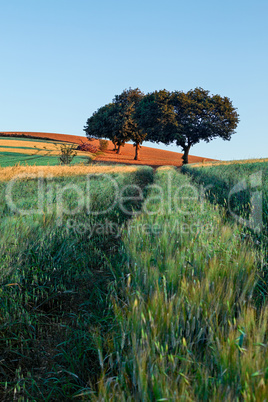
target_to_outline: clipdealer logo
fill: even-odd
[[[134,184],[127,184],[121,188],[113,177],[108,174],[100,174],[101,177],[108,181],[112,192],[111,199],[107,199],[103,206],[101,202],[95,202],[91,192],[91,178],[96,176],[92,174],[87,175],[85,188],[73,183],[54,183],[52,176],[46,177],[41,169],[38,174],[20,173],[7,183],[5,196],[7,204],[11,211],[21,215],[30,215],[55,214],[56,221],[58,226],[62,225],[64,216],[71,218],[68,228],[73,230],[75,226],[74,217],[83,211],[92,216],[107,216],[115,208],[119,208],[122,213],[132,217],[142,212],[147,215],[159,215],[176,213],[185,215],[189,215],[193,213],[186,200],[199,201],[199,209],[204,209],[205,193],[209,188],[213,188],[213,183],[205,188],[198,188],[194,185],[189,183],[180,185],[173,192],[172,175],[168,173],[167,182],[167,198],[161,186],[154,184],[150,184],[145,187],[149,195],[145,197],[142,189]],[[263,229],[263,195],[262,190],[263,172],[259,171],[240,181],[228,193],[228,209],[231,215],[238,223],[247,227],[258,233]],[[23,198],[18,199],[15,195],[14,187],[17,182],[24,179],[37,180],[35,208],[29,206],[27,202],[24,206]],[[249,214],[246,218],[232,209],[232,198],[244,191],[250,193]],[[125,207],[128,202],[142,202],[142,208],[139,212]],[[71,206],[66,201],[66,196],[72,192],[74,201]],[[102,230],[95,225],[90,231]]]

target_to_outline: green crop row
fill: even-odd
[[[107,339],[100,334],[98,343],[99,362],[103,372],[96,389],[88,388],[79,394],[94,400],[120,400],[159,401],[170,400],[205,401],[264,400],[267,395],[268,366],[267,331],[268,308],[266,302],[260,300],[259,274],[260,256],[249,240],[241,240],[240,227],[222,221],[221,208],[206,201],[188,177],[173,170],[160,170],[156,173],[155,186],[149,194],[141,216],[130,222],[123,235],[125,252],[128,257],[121,280],[117,282],[112,300],[116,320],[114,328]]]
[[[15,164],[34,166],[32,165],[40,166],[44,166],[48,165],[52,166],[59,165],[59,157],[55,156],[45,155],[32,155],[20,153],[12,152],[6,152],[2,151],[4,152],[0,152],[0,167],[14,166]],[[75,156],[71,164],[84,163],[88,163],[90,157],[82,156]]]
[[[191,167],[190,165],[182,167],[182,172],[190,175],[198,185],[203,185],[203,190],[209,200],[217,203],[225,207],[229,215],[242,224],[245,233],[252,235],[267,248],[268,242],[268,162],[260,163],[234,164],[227,165]]]
[[[66,400],[91,381],[95,383],[99,374],[98,355],[94,340],[96,331],[108,332],[114,318],[108,297],[110,287],[114,279],[113,265],[123,265],[125,256],[117,252],[120,245],[120,230],[125,220],[140,209],[141,201],[129,198],[136,196],[135,188],[125,186],[138,185],[142,188],[152,181],[153,175],[151,168],[142,168],[133,173],[112,175],[91,175],[90,185],[86,176],[49,178],[43,180],[31,179],[20,181],[0,183],[0,304],[1,308],[0,325],[0,400]],[[124,211],[116,195],[116,191],[125,187]],[[90,209],[80,203],[83,196],[86,200],[87,190],[90,197]],[[107,210],[106,214],[95,214]],[[126,215],[125,210],[131,213]]]

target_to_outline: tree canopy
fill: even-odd
[[[136,109],[139,103],[144,96],[144,95],[138,88],[134,89],[130,89],[128,90],[124,90],[121,95],[116,95],[113,101],[117,111],[116,113],[116,117],[114,122],[115,126],[115,132],[117,135],[120,142],[121,140],[121,145],[128,141],[133,141],[136,150],[134,159],[138,160],[139,156],[139,149],[140,145],[143,141],[147,134],[142,129],[136,116]]]
[[[93,114],[89,119],[88,117],[87,123],[84,129],[88,138],[104,138],[114,140],[114,123],[116,112],[115,104],[111,103],[101,107],[95,112]]]
[[[202,140],[207,142],[217,137],[229,141],[239,121],[237,112],[229,98],[216,95],[210,96],[208,91],[201,88],[197,88],[186,93],[179,91],[169,92],[164,90],[154,92],[145,96],[139,105],[140,117],[142,123],[143,129],[147,131],[147,140],[153,142],[161,142],[168,145],[174,142],[183,149],[184,153],[183,158],[183,163],[188,163],[188,156],[190,148]]]
[[[109,138],[118,148],[118,154],[120,151],[120,147],[128,141],[133,141],[136,150],[135,159],[139,158],[139,147],[145,139],[152,142],[161,142],[167,145],[175,142],[184,151],[183,163],[188,163],[189,148],[203,140],[208,142],[215,138],[221,138],[229,141],[239,121],[239,117],[229,98],[218,95],[210,95],[208,91],[201,88],[196,88],[185,93],[181,91],[170,92],[166,90],[155,91],[144,95],[138,88],[130,90],[124,90],[120,95],[116,95],[111,103],[102,107],[89,118],[84,129],[88,137],[103,138]]]
[[[139,155],[139,148],[147,134],[142,130],[136,117],[135,117],[137,105],[144,96],[144,95],[138,88],[134,89],[129,89],[123,91],[120,95],[116,95],[111,103],[100,108],[87,120],[87,123],[84,129],[88,137],[101,138],[105,138],[109,139],[113,142],[118,153],[120,153],[120,149],[127,141],[133,141],[136,148],[135,159],[138,159]]]
[[[177,124],[177,132],[174,139],[177,145],[182,147],[184,154],[183,159],[184,163],[188,163],[188,156],[190,148],[202,140],[208,142],[217,137],[226,140],[230,140],[231,136],[236,128],[239,121],[237,112],[229,98],[216,95],[210,96],[208,91],[201,88],[197,88],[186,93],[180,92],[174,92],[171,98],[171,102],[174,108]]]

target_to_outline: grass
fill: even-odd
[[[196,163],[192,163],[190,164],[191,168],[193,167],[197,167],[206,166],[204,167],[211,166],[224,166],[229,165],[246,164],[259,163],[268,162],[268,158],[259,158],[255,159],[245,159],[241,160],[221,161],[206,161],[206,159],[205,158],[201,165],[201,163],[200,162]]]
[[[0,152],[0,169],[5,167],[18,165],[31,166],[47,166],[45,165],[55,166],[59,165],[59,157],[55,156],[38,154],[34,155],[30,154],[31,155],[21,153],[11,152]],[[76,156],[72,162],[72,164],[84,163],[88,163],[89,158],[85,156]]]
[[[268,243],[268,181],[267,177],[268,171],[268,161],[247,163],[235,163],[228,165],[222,165],[200,166],[192,167],[192,165],[184,166],[181,171],[189,174],[198,184],[203,186],[204,191],[211,202],[215,202],[225,207],[230,215],[236,219],[242,218],[247,221],[254,212],[258,213],[257,207],[260,209],[259,224],[256,219],[255,225],[244,225],[245,235],[252,234],[252,228],[257,242],[261,242],[267,249]]]
[[[224,218],[224,208],[205,199],[201,187],[194,184],[191,178],[171,168],[159,168],[154,175],[152,169],[144,167],[81,166],[65,167],[44,167],[39,180],[31,178],[15,181],[12,191],[13,208],[7,205],[9,180],[17,173],[38,173],[38,167],[5,168],[0,170],[0,176],[6,179],[0,182],[0,229],[1,293],[0,344],[1,354],[0,383],[2,400],[87,400],[158,401],[169,400],[206,401],[265,400],[268,393],[268,368],[266,283],[262,276],[264,255],[262,249],[257,248],[251,236],[244,237],[241,227]],[[22,215],[18,211],[38,208],[38,188],[44,190],[42,209],[31,215]],[[90,192],[89,211],[84,196],[89,188]],[[94,213],[107,210],[103,215]],[[115,199],[117,190],[120,196]]]
[[[91,381],[95,381],[100,371],[98,364],[98,353],[95,346],[95,336],[98,331],[107,332],[114,319],[108,300],[109,288],[114,280],[113,265],[123,263],[124,257],[117,251],[120,246],[120,239],[116,230],[105,233],[100,230],[107,220],[118,230],[128,216],[123,214],[117,203],[108,215],[97,217],[87,213],[84,206],[74,217],[66,214],[68,208],[76,208],[78,202],[77,194],[69,188],[78,188],[86,194],[88,183],[87,176],[61,177],[50,178],[43,181],[46,201],[41,212],[28,215],[20,215],[18,208],[26,210],[38,207],[38,181],[33,179],[16,181],[12,190],[12,198],[17,208],[12,210],[7,204],[5,198],[8,182],[0,182],[0,210],[2,218],[0,224],[0,259],[1,265],[0,301],[1,305],[0,334],[1,363],[0,376],[0,388],[1,400],[67,400]],[[126,184],[152,181],[152,171],[148,169],[131,169],[125,173],[120,169],[108,176],[100,175],[91,177],[90,190],[90,211],[94,212],[108,207],[115,197],[115,181],[121,189]],[[60,206],[57,197],[58,192],[67,185],[70,190],[65,193]],[[125,206],[140,208],[137,202],[126,201]],[[29,173],[31,167],[24,168]]]
[[[146,213],[135,219],[124,233],[123,240],[129,258],[113,295],[113,307],[116,318],[116,324],[108,339],[99,338],[99,357],[102,375],[97,387],[91,395],[92,400],[185,400],[189,401],[204,400],[264,400],[267,395],[268,362],[267,347],[267,304],[254,299],[261,256],[256,251],[250,241],[241,241],[239,227],[221,222],[221,209],[197,198],[193,199],[193,188],[190,179],[171,170],[158,170],[154,183],[162,189],[164,196],[163,200],[157,199],[158,188],[153,189]],[[170,203],[170,193],[173,197],[180,188],[180,199]]]

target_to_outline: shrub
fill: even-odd
[[[99,142],[100,146],[99,144],[99,147],[101,151],[106,151],[108,147],[109,143],[109,141],[107,140],[100,139]]]
[[[93,153],[97,153],[99,150],[99,148],[93,145],[88,143],[82,142],[82,144],[78,145],[77,150]]]
[[[71,163],[74,157],[77,155],[76,146],[75,144],[62,144],[60,147],[60,155],[59,160],[61,165],[62,164],[67,165]]]

